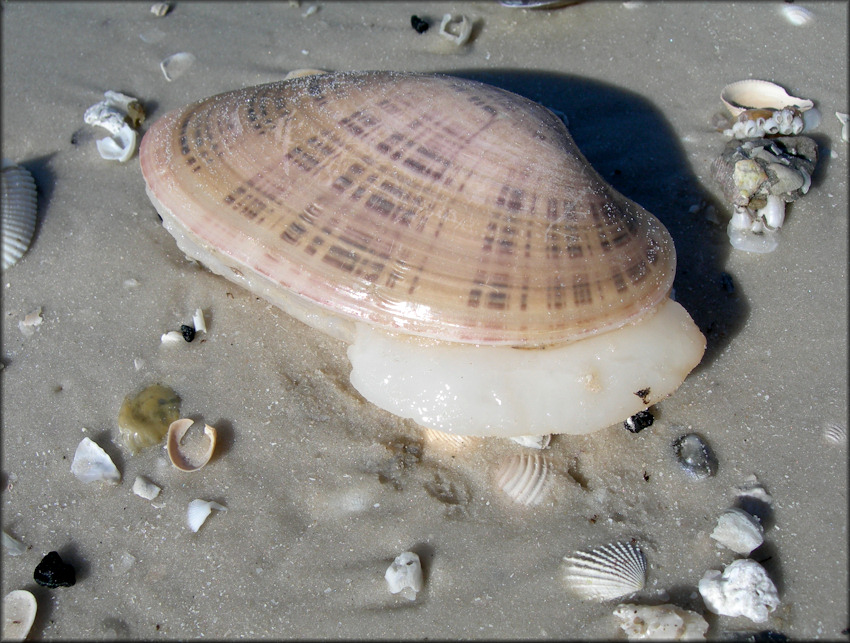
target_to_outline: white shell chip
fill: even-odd
[[[161,488],[152,482],[141,476],[136,476],[133,486],[133,493],[147,500],[152,500],[156,498],[161,491]]]
[[[219,511],[226,511],[226,507],[214,501],[207,501],[200,499],[195,499],[189,503],[187,514],[187,521],[190,531],[197,532],[210,514],[213,508]]]
[[[763,544],[763,528],[758,519],[741,509],[733,508],[727,510],[719,517],[717,525],[711,534],[712,538],[724,546],[739,554],[748,555],[754,550]]]
[[[669,604],[647,606],[632,604],[619,604],[612,614],[620,621],[619,626],[626,634],[629,641],[642,640],[659,640],[668,641],[683,640],[688,641],[705,640],[705,634],[709,626],[705,619],[698,613]]]
[[[4,597],[3,604],[3,625],[2,640],[21,641],[25,640],[34,622],[37,609],[37,603],[33,594],[25,590],[13,590]]]
[[[752,559],[739,559],[727,566],[722,573],[716,570],[708,570],[699,582],[698,589],[708,610],[716,614],[733,617],[743,616],[757,623],[765,622],[769,616],[780,604],[776,588],[762,566]]]
[[[423,576],[419,557],[416,553],[408,551],[399,555],[388,568],[384,574],[391,594],[401,593],[403,597],[411,601],[415,600],[417,593],[423,588]]]
[[[71,471],[81,481],[87,483],[95,481],[107,482],[113,484],[118,484],[121,479],[121,475],[111,459],[103,449],[86,436],[78,445],[72,464]]]

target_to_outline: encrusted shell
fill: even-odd
[[[784,88],[772,82],[754,79],[748,79],[727,84],[721,92],[721,99],[733,116],[737,116],[746,110],[759,109],[769,109],[780,110],[787,107],[794,107],[803,112],[812,108],[814,103],[810,100],[789,95]]]
[[[495,480],[497,487],[515,502],[528,506],[536,506],[545,500],[554,480],[554,471],[551,463],[547,457],[537,453],[523,453],[509,456],[496,467]]]
[[[641,590],[644,586],[647,566],[645,555],[637,545],[631,542],[619,542],[598,547],[588,552],[577,551],[571,556],[564,558],[564,581],[571,592],[582,598],[602,601],[620,598]]]
[[[216,429],[206,424],[203,425],[203,436],[196,434],[190,440],[185,436],[194,423],[193,419],[184,418],[173,421],[169,426],[167,434],[167,450],[170,461],[176,468],[188,472],[198,471],[209,462],[215,449],[217,437]]]
[[[26,169],[3,159],[2,164],[2,216],[0,220],[0,232],[2,232],[2,266],[4,270],[12,266],[22,257],[29,247],[35,230],[37,211],[37,194],[34,179]]]
[[[587,163],[559,118],[533,101],[485,84],[448,76],[386,72],[348,72],[312,75],[224,93],[166,114],[145,135],[139,155],[149,195],[180,248],[212,269],[268,299],[309,324],[350,341],[354,320],[421,336],[466,343],[535,346],[571,340],[623,326],[648,314],[668,297],[675,270],[675,252],[668,232],[656,218],[612,189]]]

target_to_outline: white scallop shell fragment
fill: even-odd
[[[814,20],[814,14],[807,8],[791,4],[787,4],[781,7],[781,12],[788,22],[795,26],[804,26],[810,23]]]
[[[514,436],[510,438],[513,441],[522,446],[535,449],[544,449],[548,447],[551,441],[551,434],[545,434],[543,435],[532,435]]]
[[[644,554],[636,544],[629,542],[619,542],[598,547],[588,552],[579,551],[570,556],[564,558],[564,571],[563,578],[569,590],[580,598],[601,601],[616,599],[632,594],[642,589],[645,584],[647,562]]]
[[[718,519],[717,525],[711,534],[712,538],[722,545],[739,554],[748,555],[754,550],[763,544],[764,540],[763,536],[764,530],[758,519],[745,511],[737,508],[732,508],[725,511]]]
[[[173,6],[171,2],[157,2],[151,6],[150,11],[154,16],[159,17],[163,17],[169,13]]]
[[[133,493],[147,500],[152,500],[156,498],[161,491],[161,488],[152,482],[141,476],[137,476],[134,481],[133,488]]]
[[[834,445],[844,445],[847,441],[847,434],[846,427],[841,424],[833,422],[829,422],[824,425],[822,436],[827,443]]]
[[[416,596],[423,586],[423,576],[420,559],[416,553],[408,551],[400,554],[386,570],[385,577],[390,593],[395,594],[401,593],[403,597],[411,601],[415,600]]]
[[[187,72],[194,63],[196,58],[193,54],[186,52],[178,52],[162,60],[160,64],[161,69],[166,81],[170,82]]]
[[[214,501],[207,501],[200,499],[195,499],[189,503],[187,514],[187,523],[191,531],[197,532],[207,519],[213,509],[220,511],[226,511],[226,507]]]
[[[767,620],[770,612],[774,611],[780,604],[776,588],[764,569],[759,563],[750,559],[739,559],[727,566],[722,573],[716,570],[708,570],[699,582],[698,589],[708,610],[716,614],[733,617],[742,616],[759,623]]]
[[[689,641],[700,640],[705,640],[705,634],[709,626],[705,619],[698,613],[680,608],[671,604],[654,605],[620,604],[615,608],[613,615],[619,622],[620,627],[625,633],[629,641],[644,640],[674,641],[679,640]]]
[[[554,470],[552,464],[547,457],[536,453],[522,453],[512,455],[503,460],[496,470],[495,478],[496,486],[514,502],[528,506],[535,506],[541,504],[546,498],[554,481]]]
[[[86,436],[79,443],[75,453],[71,468],[72,473],[80,480],[85,483],[96,481],[118,484],[121,479],[121,475],[111,459],[103,449]]]
[[[34,622],[37,610],[37,603],[33,594],[26,590],[13,590],[6,595],[3,600],[3,625],[2,640],[7,641],[21,641],[25,640]]]
[[[2,269],[4,270],[15,264],[27,251],[31,243],[35,229],[37,212],[37,194],[35,182],[30,172],[6,159],[2,159],[2,212],[0,220],[0,233],[2,233]]]
[[[746,110],[763,109],[781,110],[787,107],[795,107],[801,112],[811,109],[815,104],[810,100],[789,95],[785,89],[774,83],[767,81],[755,79],[748,79],[727,84],[721,92],[721,99],[732,115],[737,117]]]
[[[191,419],[183,418],[175,421],[170,424],[167,435],[167,452],[172,465],[181,471],[192,472],[199,470],[209,462],[215,449],[217,433],[214,427],[204,424],[202,436],[199,430],[190,433],[190,428],[196,423]]]

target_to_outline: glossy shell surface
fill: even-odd
[[[535,346],[567,341],[617,328],[645,316],[668,296],[675,271],[675,252],[669,233],[656,218],[615,191],[589,166],[558,117],[530,100],[481,83],[448,76],[386,72],[346,72],[307,76],[221,94],[166,114],[146,133],[139,156],[149,195],[182,249],[218,272],[279,305],[310,309],[299,319],[326,313],[396,331],[455,342]]]
[[[814,103],[810,100],[789,95],[785,89],[778,85],[768,81],[756,79],[747,79],[727,84],[721,92],[721,99],[733,116],[739,116],[743,111],[758,109],[767,109],[780,110],[787,107],[794,107],[803,112],[812,108]]]

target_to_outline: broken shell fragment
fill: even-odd
[[[188,418],[175,420],[169,427],[167,438],[167,449],[169,458],[174,466],[182,471],[191,472],[199,470],[209,462],[215,449],[216,441],[216,429],[204,423],[203,435],[197,435],[199,430],[190,435],[186,435],[195,422]]]
[[[99,139],[96,143],[99,154],[106,160],[115,160],[123,163],[131,158],[136,149],[137,133],[133,128],[144,120],[144,111],[137,99],[114,91],[105,91],[105,99],[89,107],[84,114],[84,121],[88,124],[99,126],[107,130],[112,136]]]
[[[23,554],[28,547],[10,535],[6,531],[2,531],[2,543],[7,552],[11,556],[17,556]]]
[[[772,82],[754,79],[748,79],[726,85],[721,92],[721,99],[732,115],[738,117],[743,111],[760,109],[781,110],[787,107],[794,107],[801,112],[811,109],[815,104],[810,100],[789,95],[784,88]]]
[[[171,423],[179,418],[180,397],[171,388],[158,384],[154,384],[145,388],[136,395],[126,395],[118,414],[118,422],[119,432],[131,453],[135,453],[139,450],[159,443],[166,434]],[[181,343],[183,337],[178,333]]]
[[[469,41],[472,30],[472,22],[466,15],[462,15],[445,14],[442,19],[439,30],[439,34],[447,38],[458,46],[463,46]]]
[[[193,54],[186,52],[180,52],[169,56],[160,62],[160,67],[166,81],[170,82],[186,73],[195,62],[196,58]]]
[[[2,640],[7,641],[21,641],[25,640],[34,622],[37,611],[37,603],[33,594],[26,590],[13,590],[6,595],[3,600],[3,629]]]
[[[711,534],[712,538],[722,545],[739,554],[748,555],[754,550],[763,544],[763,528],[759,520],[742,509],[732,508],[725,511],[718,519],[717,525]]]
[[[836,111],[835,115],[841,125],[841,139],[844,143],[850,141],[850,116],[848,113],[844,113]]]
[[[389,72],[343,72],[311,75],[225,93],[166,114],[144,137],[140,158],[148,194],[181,249],[216,272],[257,293],[308,325],[348,342],[352,384],[370,402],[424,426],[461,435],[513,436],[592,432],[616,424],[672,393],[701,358],[706,341],[683,308],[669,298],[675,267],[675,250],[668,232],[655,217],[614,191],[586,162],[560,119],[543,107],[517,95],[477,82],[448,76]],[[653,399],[641,400],[632,393],[651,388]]]
[[[746,110],[740,113],[730,129],[724,131],[724,134],[738,139],[755,138],[771,135],[798,135],[807,127],[801,112],[793,107],[788,107],[780,110],[760,109]]]
[[[189,529],[193,532],[197,532],[207,519],[213,509],[220,511],[227,511],[226,507],[214,501],[207,501],[200,499],[195,499],[189,503],[187,514],[187,522]]]
[[[639,547],[631,542],[619,542],[601,546],[588,552],[577,551],[571,556],[564,558],[564,580],[569,590],[580,598],[604,601],[623,597],[641,590],[645,584],[647,564],[645,556]]]
[[[31,243],[35,230],[37,214],[37,193],[35,181],[29,171],[3,158],[0,191],[0,208],[0,234],[2,234],[2,269],[5,270],[15,264],[27,251]]]
[[[708,610],[716,614],[733,617],[743,616],[755,622],[763,622],[767,620],[770,612],[774,611],[780,604],[776,588],[763,567],[752,559],[740,559],[734,561],[721,572],[716,570],[707,571],[698,584],[699,591]]]
[[[159,17],[163,17],[169,13],[173,6],[171,2],[157,2],[151,6],[150,11],[154,16]]]
[[[672,604],[654,605],[620,604],[614,609],[613,616],[619,620],[620,627],[625,633],[629,641],[644,640],[670,641],[683,640],[688,641],[705,640],[705,634],[709,626],[705,619],[698,613],[680,608]]]
[[[400,554],[386,570],[385,577],[390,593],[395,594],[401,593],[403,597],[411,601],[415,600],[416,596],[423,586],[423,576],[420,559],[416,553],[408,551]]]
[[[147,500],[152,500],[156,498],[161,491],[161,488],[152,482],[141,476],[137,476],[134,481],[133,488],[133,493]]]
[[[115,484],[120,483],[121,475],[111,459],[103,449],[86,436],[79,443],[75,453],[71,468],[72,473],[80,480],[85,483],[97,481]]]

